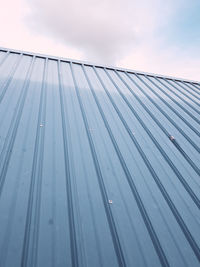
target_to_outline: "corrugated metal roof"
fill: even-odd
[[[125,70],[93,65],[92,64],[11,50],[1,49],[0,54],[0,239],[0,267],[15,266],[129,266],[200,266],[200,154],[200,83]]]

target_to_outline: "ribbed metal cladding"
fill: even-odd
[[[87,63],[11,50],[1,49],[0,54],[0,267],[34,266],[111,267],[120,266],[135,267],[158,266],[190,267],[200,266],[200,105],[200,83],[95,65]]]

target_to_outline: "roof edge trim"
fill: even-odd
[[[83,65],[92,66],[114,70],[131,73],[135,74],[146,75],[150,77],[153,77],[162,78],[174,81],[178,81],[195,84],[200,85],[200,81],[189,80],[189,79],[175,77],[152,73],[135,70],[123,68],[115,66],[104,65],[102,64],[98,64],[86,61],[81,60],[77,60],[69,58],[62,57],[49,55],[47,54],[36,53],[36,52],[25,51],[14,49],[2,47],[0,47],[0,51],[6,52],[10,52],[14,53],[21,54],[29,56],[33,56],[55,60],[59,60],[65,62],[69,62]]]

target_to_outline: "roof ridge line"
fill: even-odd
[[[125,72],[137,74],[146,75],[152,77],[154,77],[166,79],[174,81],[178,81],[200,85],[200,81],[198,81],[182,78],[170,76],[159,74],[152,73],[141,71],[131,69],[121,68],[123,67],[112,66],[89,62],[89,61],[80,60],[56,56],[45,54],[33,52],[20,50],[16,49],[1,47],[0,45],[0,51],[2,51],[16,53],[33,56],[45,58],[67,62],[71,62],[73,63],[86,65],[115,70]]]

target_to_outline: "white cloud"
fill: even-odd
[[[184,1],[178,0],[175,2],[171,0],[166,1],[160,0],[106,0],[99,1],[94,0],[8,0],[1,5],[0,16],[0,45],[2,46],[65,57],[80,59],[100,63],[121,66],[127,68],[199,80],[200,59],[197,56],[200,49],[194,45],[187,51],[177,46],[169,44],[164,30],[173,16],[180,12],[180,4]]]
[[[1,3],[0,14],[0,46],[15,49],[35,52],[47,54],[51,54],[57,56],[69,57],[74,58],[79,58],[82,56],[81,52],[77,49],[72,47],[68,47],[64,44],[62,42],[58,42],[55,38],[50,38],[45,35],[41,35],[41,33],[37,31],[33,31],[30,25],[27,24],[26,18],[30,16],[31,12],[30,6],[26,0],[8,0]]]
[[[56,38],[67,46],[76,47],[90,60],[100,61],[105,63],[115,63],[136,47],[145,41],[151,38],[157,28],[159,21],[159,26],[165,23],[162,12],[165,6],[165,12],[169,15],[170,5],[162,4],[160,0],[143,1],[125,0],[111,0],[107,1],[91,0],[56,0],[52,1],[46,0],[30,0],[32,12],[27,21],[34,29],[36,32]],[[160,10],[157,12],[158,6]]]

